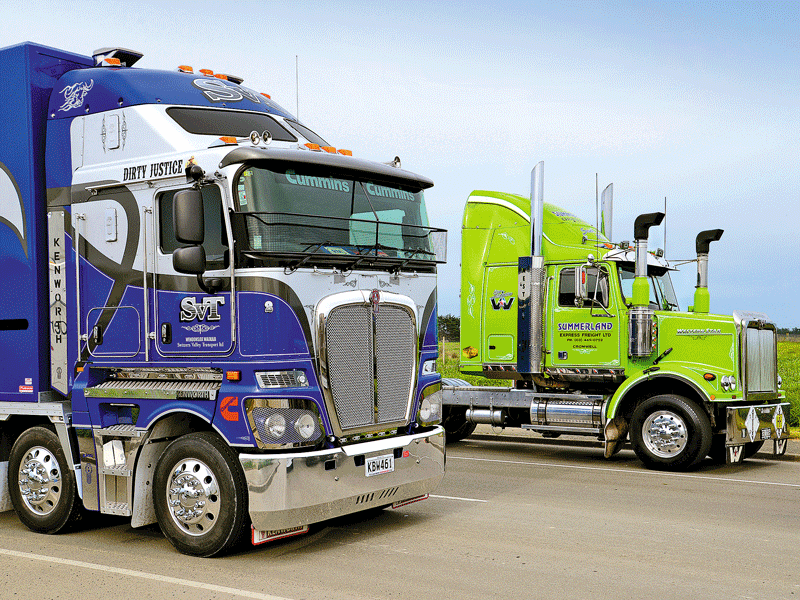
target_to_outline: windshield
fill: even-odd
[[[302,263],[329,263],[351,265],[420,262],[429,264],[441,261],[437,254],[443,244],[436,234],[445,232],[429,228],[422,190],[347,177],[334,177],[307,167],[278,170],[250,166],[241,170],[234,186],[236,214],[237,246],[251,258],[283,257],[281,264],[292,264],[290,259],[299,255]]]
[[[650,307],[657,310],[674,311],[679,311],[677,298],[672,285],[669,273],[666,269],[649,266],[648,273],[650,296]],[[621,289],[625,299],[632,299],[633,282],[635,278],[634,264],[620,263],[618,267]]]

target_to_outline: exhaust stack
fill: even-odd
[[[698,258],[698,267],[697,284],[694,299],[694,312],[699,313],[708,313],[710,309],[710,295],[708,291],[708,255],[711,242],[720,240],[723,233],[722,229],[701,231],[696,238],[696,251]]]
[[[543,372],[543,311],[545,268],[542,246],[543,228],[543,162],[539,162],[531,172],[531,256],[520,256],[518,264],[518,286],[517,371],[526,374],[538,374]]]
[[[640,215],[636,219],[634,225],[634,235],[636,247],[635,264],[635,277],[633,285],[632,300],[633,305],[629,312],[629,356],[636,358],[644,358],[652,354],[655,347],[655,341],[653,325],[654,310],[649,306],[649,282],[647,276],[647,260],[649,231],[650,227],[659,225],[666,214],[659,212]]]

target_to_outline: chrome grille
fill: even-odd
[[[412,315],[401,307],[382,303],[373,321],[372,305],[360,303],[340,305],[330,310],[325,325],[328,383],[339,426],[343,432],[379,430],[390,424],[405,423],[408,417],[414,382],[417,356],[416,347],[416,324]]]
[[[777,380],[776,371],[777,361],[775,331],[771,329],[746,328],[744,355],[745,361],[745,380],[746,392],[752,393],[777,392]]]

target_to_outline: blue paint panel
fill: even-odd
[[[142,104],[187,105],[230,108],[262,112],[292,118],[292,115],[271,100],[245,86],[197,74],[130,68],[100,67],[67,73],[58,83],[50,100],[49,113],[55,119],[68,118]]]
[[[84,334],[90,333],[100,316],[100,311],[92,310],[96,307],[101,307],[105,306],[114,281],[87,262],[85,258],[81,257],[80,266],[80,285],[81,299],[80,332]]]
[[[239,341],[240,351],[243,356],[287,355],[294,354],[308,356],[309,352],[301,325],[293,309],[282,299],[274,295],[255,292],[240,292],[238,296],[239,302]]]
[[[438,328],[437,323],[438,305],[435,304],[427,324],[425,324],[425,334],[423,340],[423,348],[438,348]]]
[[[94,349],[94,355],[98,357],[105,355],[122,355],[133,358],[138,354],[138,358],[143,359],[144,355],[144,346],[142,342],[144,329],[143,317],[144,313],[144,296],[142,287],[128,286],[125,291],[117,309],[113,312],[113,316],[104,331],[103,343]],[[90,322],[93,320],[90,314]]]
[[[158,335],[159,351],[165,353],[200,355],[224,354],[230,351],[232,345],[231,330],[231,313],[230,292],[209,295],[201,293],[178,292],[159,290],[157,294],[158,310],[158,321],[157,326],[159,330],[166,324],[171,325],[172,341],[168,344],[164,344]]]
[[[5,122],[0,135],[0,167],[5,191],[0,207],[0,266],[6,280],[0,288],[0,320],[27,320],[28,328],[5,331],[0,336],[0,355],[4,356],[0,386],[0,400],[36,400],[39,392],[49,390],[49,324],[48,267],[46,225],[45,170],[44,163],[46,110],[51,91],[57,79],[66,71],[84,66],[91,59],[34,44],[26,43],[0,50],[0,69],[6,82],[15,82],[4,86],[0,107]]]
[[[72,172],[70,130],[73,119],[52,120],[47,123],[46,168],[46,188],[51,191],[60,188],[70,188],[72,181]]]

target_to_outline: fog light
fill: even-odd
[[[285,432],[286,426],[286,421],[283,415],[276,413],[268,417],[265,423],[268,434],[277,439],[282,438]]]
[[[729,384],[732,391],[735,391],[737,388],[737,381],[735,377],[736,376],[731,375],[729,378]]]
[[[315,422],[313,417],[311,414],[305,413],[297,419],[294,425],[295,428],[300,437],[306,440],[310,439],[315,434]]]

